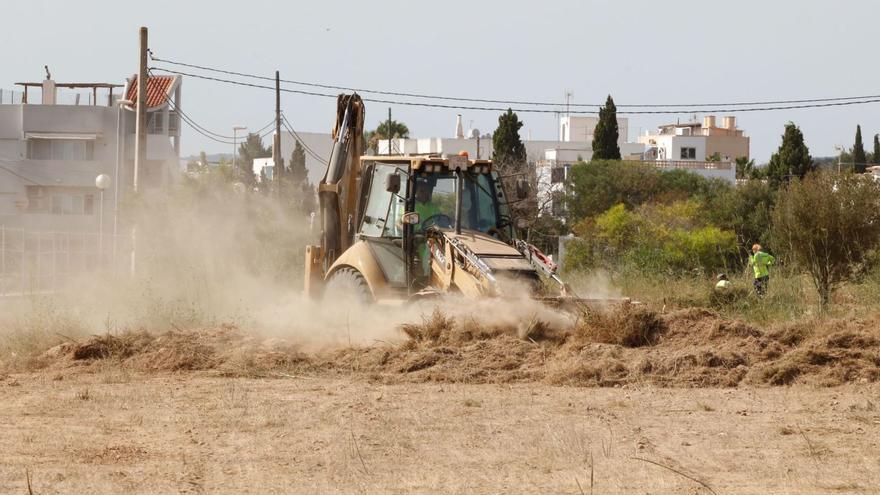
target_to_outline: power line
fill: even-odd
[[[326,163],[328,160],[322,157],[315,152],[310,148],[293,128],[285,116],[282,113],[282,122],[286,129],[294,138],[298,142],[302,145],[303,149],[311,156],[315,159],[322,163]]]
[[[217,139],[211,138],[218,142],[231,145],[237,138],[237,136],[228,136],[214,132],[199,124],[191,117],[187,114],[169,97],[166,94],[163,99],[168,103],[172,110],[177,112],[183,120],[202,134],[202,135],[209,134]],[[254,134],[259,134],[261,133],[274,124],[274,117],[271,121],[256,131],[252,132]],[[268,133],[260,136],[262,140]],[[150,75],[152,76],[152,71],[150,71]]]
[[[646,114],[661,115],[703,113],[719,113],[728,111],[745,112],[755,112],[843,106],[857,105],[880,102],[880,94],[877,98],[858,100],[851,100],[795,105],[737,108],[733,109],[705,108],[698,109],[647,110],[616,112],[620,115],[639,115]],[[509,110],[519,113],[559,114],[560,110],[468,106],[418,102],[412,102],[367,98],[362,101],[369,102],[408,106],[462,110],[505,112]],[[184,76],[241,86],[275,91],[274,87],[214,77],[183,72],[159,67],[154,67],[150,69]],[[332,98],[336,98],[336,95],[284,88],[280,89],[284,92],[313,96]],[[567,113],[595,115],[598,111],[585,111],[573,110]]]
[[[282,112],[282,120],[284,124],[287,129],[298,142],[300,142],[304,149],[312,154],[312,156],[323,161],[327,161],[321,158],[315,151],[311,149],[305,141],[295,130],[292,125]]]
[[[368,89],[292,80],[280,79],[284,83],[310,87],[386,95],[438,100],[485,103],[513,104],[530,106],[573,107],[600,107],[604,104],[572,103],[512,100],[499,100],[480,98],[473,98],[457,97]],[[746,106],[789,105],[811,103],[822,103],[864,100],[880,101],[880,94],[871,95],[824,98],[732,102],[656,104],[618,104],[617,107],[626,108],[663,108],[686,107],[690,108],[705,107],[733,107]],[[248,73],[192,64],[155,57],[151,55],[151,59],[155,61],[207,71],[261,80],[274,81],[274,78]],[[305,93],[317,96],[332,96],[323,94]],[[562,110],[553,110],[554,114]]]

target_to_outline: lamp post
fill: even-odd
[[[98,245],[99,255],[99,262],[103,264],[103,220],[104,198],[104,191],[111,186],[111,178],[106,174],[101,174],[96,177],[95,182],[96,187],[100,190],[99,211]]]
[[[120,99],[115,102],[117,106],[117,122],[116,145],[116,159],[114,179],[114,200],[113,211],[114,215],[113,222],[113,240],[112,253],[114,265],[117,248],[118,222],[119,183],[121,163],[125,158],[125,135],[124,128],[122,116],[123,116],[123,106],[133,107],[134,103],[132,100]]]
[[[236,165],[237,143],[237,132],[241,130],[246,130],[247,128],[246,126],[236,125],[232,127],[233,133],[233,143],[232,166],[232,175],[234,179],[236,172]]]

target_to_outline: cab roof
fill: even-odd
[[[388,163],[407,163],[413,166],[423,163],[439,164],[448,165],[449,158],[435,155],[367,155],[360,157],[361,161],[376,161]],[[484,159],[478,159],[474,160],[468,159],[471,166],[478,165],[491,165],[493,161]]]

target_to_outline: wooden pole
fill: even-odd
[[[275,132],[273,138],[273,155],[274,171],[276,186],[278,192],[279,198],[283,195],[281,193],[282,185],[282,178],[284,174],[284,169],[283,158],[281,152],[281,121],[280,98],[280,73],[276,69],[275,74]]]
[[[136,132],[135,155],[133,177],[133,190],[137,194],[139,183],[139,177],[141,169],[145,166],[147,155],[147,111],[146,104],[148,83],[147,64],[148,42],[148,31],[146,27],[141,27],[139,33],[139,66],[136,105]]]

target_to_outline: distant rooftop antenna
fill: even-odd
[[[46,79],[48,80],[52,79],[51,76],[51,74],[47,65],[44,65],[44,67],[46,74]]]

